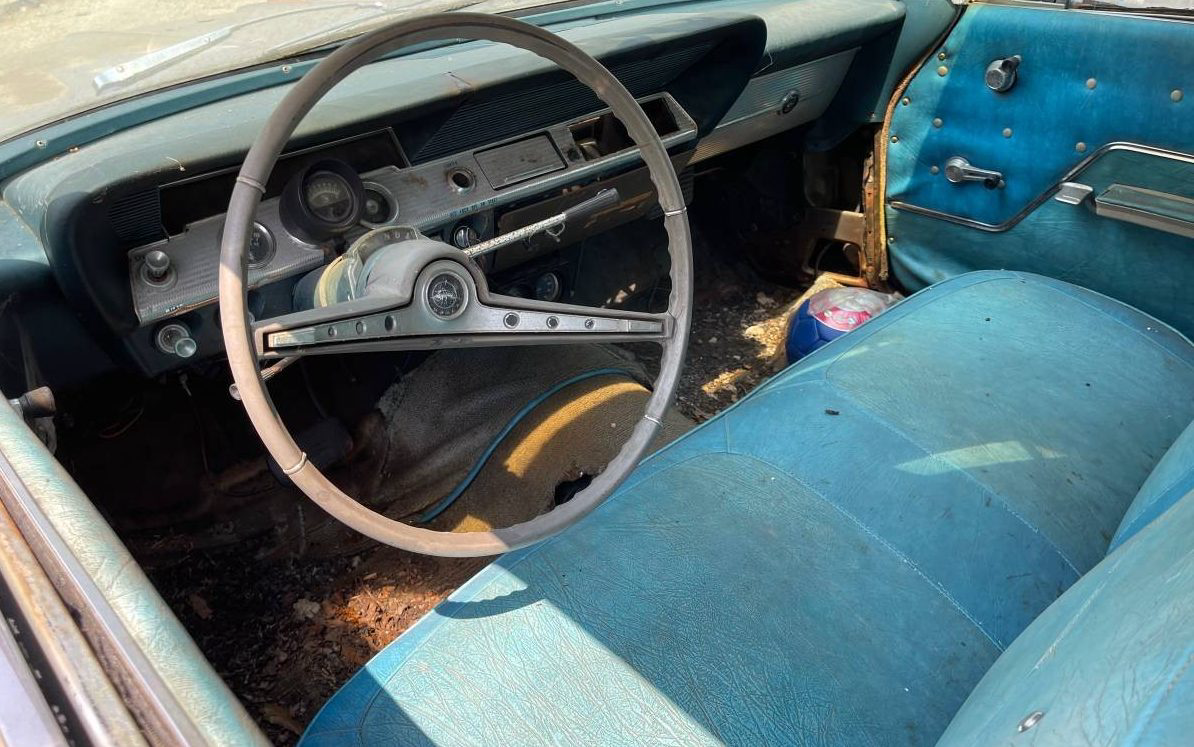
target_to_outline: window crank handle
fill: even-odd
[[[945,164],[945,175],[948,181],[954,184],[963,184],[967,182],[980,182],[989,189],[999,188],[1006,185],[1002,173],[998,171],[979,168],[971,165],[965,157],[955,156],[948,159]]]

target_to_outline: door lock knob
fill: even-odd
[[[1009,57],[992,61],[987,67],[984,78],[987,87],[998,93],[1008,92],[1015,84],[1017,79],[1017,72],[1022,60],[1020,54]]]

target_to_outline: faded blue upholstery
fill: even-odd
[[[942,738],[940,747],[970,747],[1024,745],[1047,747],[1077,745],[1189,746],[1194,740],[1194,498],[1190,496],[1150,524],[1090,572],[1036,620],[997,661],[972,694]],[[1019,723],[1036,711],[1043,713],[1035,727],[1019,733]]]
[[[934,741],[999,654],[1060,594],[1100,560],[1132,497],[1194,414],[1194,379],[1194,346],[1170,329],[1105,297],[1046,278],[1002,272],[968,274],[928,289],[786,370],[746,399],[644,462],[619,493],[580,525],[543,544],[501,557],[370,662],[320,711],[304,738],[305,745],[346,744],[922,744]]]

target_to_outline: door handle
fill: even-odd
[[[974,167],[965,157],[955,156],[948,159],[945,163],[945,176],[948,181],[955,184],[963,184],[969,182],[979,182],[989,189],[1002,188],[1005,184],[1002,172]]]

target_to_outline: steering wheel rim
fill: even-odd
[[[332,52],[293,86],[274,111],[248,153],[234,185],[221,242],[219,277],[219,307],[222,332],[231,372],[247,414],[268,451],[299,489],[337,520],[378,542],[413,552],[446,557],[477,557],[494,555],[536,543],[566,529],[597,508],[636,467],[661,426],[665,411],[673,398],[686,351],[691,312],[692,274],[691,238],[681,186],[665,147],[637,101],[603,65],[569,42],[542,28],[511,18],[477,13],[440,13],[404,20],[364,35]],[[463,39],[503,43],[528,51],[556,64],[590,88],[625,126],[647,166],[663,212],[671,265],[672,288],[669,298],[670,333],[659,341],[662,346],[660,371],[642,417],[619,452],[589,486],[567,502],[527,522],[482,532],[447,532],[411,526],[373,511],[338,489],[305,456],[281,420],[262,379],[247,306],[247,245],[256,210],[276,161],[301,120],[327,92],[349,74],[389,52],[419,42]]]

